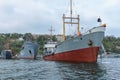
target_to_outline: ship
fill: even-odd
[[[39,48],[39,45],[38,44],[31,41],[25,41],[23,45],[22,46],[20,53],[18,56],[18,59],[36,59],[37,57],[38,52]]]
[[[12,59],[13,57],[13,53],[11,49],[9,47],[10,40],[9,39],[5,41],[7,42],[5,42],[3,50],[1,52],[1,58],[4,59]]]
[[[55,46],[57,45],[57,42],[52,40],[52,34],[53,36],[52,32],[54,31],[52,27],[52,25],[50,29],[49,28],[50,33],[50,37],[48,41],[47,42],[46,44],[45,42],[43,49],[44,47],[43,56],[47,55],[51,55],[51,53],[54,53]]]
[[[57,42],[53,41],[49,41],[44,45],[44,49],[43,56],[48,55],[54,54],[55,47],[57,44]]]
[[[12,55],[13,57],[12,52],[11,50],[2,50],[1,53],[1,58],[4,59],[12,59]]]
[[[90,63],[93,62],[97,62],[98,55],[100,48],[102,44],[102,40],[103,40],[105,34],[106,24],[103,24],[101,18],[99,17],[97,21],[101,24],[100,25],[92,28],[87,31],[86,32],[82,34],[80,31],[80,21],[79,14],[77,17],[73,17],[72,14],[72,5],[70,5],[70,16],[65,16],[67,15],[63,14],[63,40],[62,42],[58,42],[53,48],[54,50],[48,53],[46,48],[45,48],[43,53],[43,57],[45,60],[54,61],[72,62],[86,62]],[[72,25],[76,24],[77,26],[77,36],[73,36],[73,37],[67,39],[65,30],[65,26],[66,24],[70,24]],[[72,4],[72,0],[70,0],[70,4]]]

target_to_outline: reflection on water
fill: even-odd
[[[94,63],[86,63],[74,64],[68,63],[70,64],[66,63],[56,63],[56,65],[57,65],[60,76],[65,80],[85,80],[83,79],[88,80],[92,80],[105,79],[104,73],[105,75],[106,71],[103,65],[102,64]]]
[[[107,59],[103,59],[101,63],[101,61],[97,63],[69,63],[61,62],[49,61],[45,61],[41,59],[37,60],[0,60],[0,79],[3,80],[119,80],[120,78],[120,68],[119,70],[120,65],[118,63],[120,62],[119,58],[115,59],[111,58]]]

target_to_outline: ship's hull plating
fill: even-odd
[[[28,41],[24,43],[22,47],[22,51],[21,49],[19,56],[17,57],[20,59],[36,59],[39,47],[39,45],[35,43]]]
[[[12,59],[12,51],[10,50],[2,50],[1,55],[2,59]]]
[[[47,60],[61,61],[74,62],[97,62],[97,58],[100,46],[101,46],[104,35],[104,28],[102,27],[97,27],[99,28],[91,29],[91,31],[83,35],[75,37],[76,38],[72,38],[64,41],[58,44],[56,48],[54,53],[50,54],[44,55],[44,59]]]
[[[44,57],[46,60],[62,61],[73,62],[97,62],[97,58],[99,47],[92,47],[83,49],[75,50],[64,52],[57,54],[48,55]]]

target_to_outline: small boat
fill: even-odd
[[[44,46],[43,56],[47,55],[51,55],[54,54],[54,51],[57,44],[57,42],[52,41],[48,41]]]
[[[27,41],[23,44],[22,49],[23,50],[21,50],[19,55],[18,56],[19,59],[36,59],[38,53],[39,47],[40,46],[36,43],[34,43],[30,41]]]
[[[4,59],[12,59],[13,57],[12,51],[9,47],[9,43],[10,43],[9,39],[7,40],[6,41],[3,47],[4,47],[2,51],[1,52],[1,58]]]
[[[44,45],[43,56],[54,54],[54,51],[57,44],[57,42],[52,40],[53,35],[52,37],[52,31],[55,31],[52,29],[52,25],[50,31],[49,29],[50,33],[50,37],[49,41],[45,44]]]
[[[1,58],[4,59],[12,59],[12,51],[10,50],[2,50],[1,53]]]

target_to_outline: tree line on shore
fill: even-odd
[[[20,51],[22,46],[23,45],[25,41],[29,41],[29,40],[33,42],[37,42],[40,46],[39,51],[40,55],[42,53],[44,44],[50,39],[50,36],[46,34],[47,35],[42,35],[27,33],[23,34],[13,33],[8,33],[4,34],[0,34],[0,54],[2,50],[5,49],[5,44],[8,43],[9,43],[9,49],[11,49],[13,53],[13,55],[19,54]],[[57,40],[54,35],[52,38],[53,41],[57,41]]]
[[[37,34],[38,35],[29,33],[22,34],[14,33],[7,33],[5,34],[1,33],[0,36],[0,54],[1,52],[4,48],[4,45],[7,43],[9,43],[9,50],[10,48],[13,52],[15,56],[17,54],[19,53],[24,42],[25,41],[30,40],[36,42],[40,45],[39,53],[41,54],[42,53],[44,44],[51,38],[51,36],[46,34],[47,35],[43,35]],[[105,36],[107,37],[104,37],[103,42],[103,44],[105,48],[106,52],[120,53],[120,37],[109,36]],[[52,38],[53,41],[57,41],[56,35],[53,35]]]
[[[109,36],[105,36],[107,37],[104,37],[103,42],[103,44],[106,50],[106,52],[119,53],[120,55],[120,37]]]

